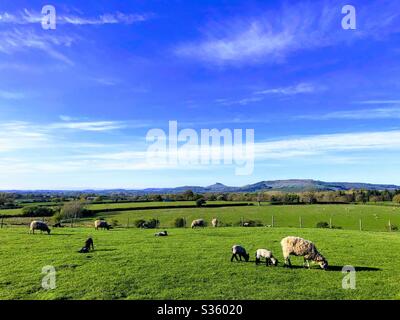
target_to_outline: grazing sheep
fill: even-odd
[[[94,245],[93,240],[90,236],[85,242],[84,248],[83,246],[79,251],[81,253],[88,253],[90,250],[91,247],[93,251],[94,249]]]
[[[232,252],[231,263],[235,257],[236,261],[240,261],[239,260],[237,256],[239,256],[240,260],[241,262],[243,257],[247,263],[249,259],[249,255],[243,247],[239,245],[234,245],[232,248]]]
[[[101,229],[106,229],[108,230],[112,228],[111,225],[110,225],[105,221],[101,220],[97,220],[94,222],[95,228],[96,230]]]
[[[272,252],[266,249],[258,249],[256,252],[256,264],[259,264],[262,257],[266,259],[266,266],[272,265],[275,266],[278,264],[278,260],[273,256]]]
[[[162,232],[155,233],[155,236],[168,236],[168,234],[166,230],[164,231],[160,231]]]
[[[319,264],[322,269],[326,270],[328,267],[328,261],[319,253],[314,244],[310,241],[297,237],[290,236],[281,240],[281,244],[284,258],[285,262],[285,266],[291,267],[291,264],[289,256],[291,255],[298,256],[304,256],[304,266],[310,268],[309,261],[311,260]]]
[[[51,231],[47,225],[47,224],[41,221],[32,221],[30,225],[30,229],[29,233],[35,234],[34,233],[35,230],[40,230],[41,232],[46,231],[49,235]]]
[[[214,220],[213,218],[211,222],[213,227],[218,227],[219,222],[217,218],[214,218]]]
[[[202,219],[196,219],[198,220],[193,220],[191,224],[191,227],[192,229],[196,227],[205,227],[205,221]]]
[[[250,223],[246,222],[244,224],[243,222],[243,227],[249,227],[250,225]]]

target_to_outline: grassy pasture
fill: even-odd
[[[22,213],[22,208],[17,208],[15,209],[1,209],[0,211],[0,215],[3,216],[14,216],[21,215]]]
[[[54,229],[52,235],[41,234],[29,235],[25,227],[1,228],[0,299],[400,299],[400,233],[366,232],[343,230],[280,228],[240,228],[170,229],[170,237],[154,237],[155,230],[127,229],[116,229],[109,231],[95,231],[91,228],[70,228]],[[297,235],[312,240],[329,261],[330,270],[324,271],[315,266],[310,270],[299,268],[287,269],[282,267],[282,256],[279,242],[281,238],[288,235]],[[254,266],[254,250],[264,247],[272,249],[281,263],[277,267]],[[41,289],[42,266],[53,265],[57,272],[57,288],[53,290]],[[356,267],[356,290],[343,290],[341,269],[344,264]],[[233,244],[241,244],[251,252],[250,263],[230,262],[230,249]],[[88,235],[93,236],[96,250],[89,254],[78,254],[78,250]],[[302,266],[302,258],[294,257],[291,262],[297,266]]]
[[[133,208],[154,207],[168,207],[172,206],[176,207],[185,206],[194,206],[196,205],[195,201],[172,201],[170,202],[118,202],[95,204],[87,204],[84,208],[91,210],[98,210],[121,209]],[[0,215],[9,216],[15,216],[22,215],[22,208],[18,208],[16,209],[0,209]],[[22,205],[23,207],[30,206],[62,206],[64,203],[48,202],[39,202],[35,203],[23,203]],[[249,202],[243,202],[221,201],[208,201],[208,204],[213,205],[231,205],[239,203],[251,203]]]
[[[148,210],[142,210],[100,213],[96,217],[103,217],[107,219],[116,219],[121,225],[126,226],[128,222],[132,225],[134,220],[156,218],[160,220],[160,227],[172,227],[176,218],[183,217],[187,219],[188,225],[194,219],[203,218],[210,223],[211,219],[216,217],[221,221],[226,224],[238,223],[241,219],[248,220],[248,219],[261,221],[265,225],[272,225],[272,215],[274,218],[274,226],[279,227],[300,227],[300,216],[302,220],[302,227],[311,228],[315,227],[318,222],[324,221],[328,222],[332,218],[332,225],[350,230],[359,230],[359,220],[362,219],[362,229],[370,231],[386,231],[390,219],[392,225],[396,225],[400,227],[400,208],[385,206],[359,205],[334,205],[275,205],[236,207],[206,208],[188,208]]]
[[[110,203],[94,204],[90,204],[85,207],[88,209],[96,210],[107,209],[123,208],[142,207],[173,206],[180,207],[178,206],[196,205],[195,201],[173,201],[169,202],[134,202]],[[207,203],[214,204],[231,204],[236,202],[228,201],[210,201]]]

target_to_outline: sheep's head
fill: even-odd
[[[247,253],[245,253],[244,256],[246,262],[250,261],[249,260],[249,254]]]
[[[47,233],[50,234],[51,232],[51,231],[48,227],[47,229]]]
[[[278,264],[278,260],[276,258],[272,257],[271,256],[271,261],[273,266],[277,266]]]
[[[317,256],[315,261],[319,264],[322,269],[327,270],[328,266],[328,262],[323,256],[319,255]]]

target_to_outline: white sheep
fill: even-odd
[[[192,229],[196,227],[205,227],[205,221],[202,219],[195,219],[197,220],[193,220],[191,224],[191,227]]]
[[[29,233],[35,234],[34,233],[35,230],[40,230],[41,232],[46,231],[49,235],[51,231],[46,223],[41,221],[32,221],[30,225],[30,229]]]
[[[267,266],[271,265],[275,266],[278,264],[278,260],[273,256],[272,252],[266,249],[257,249],[255,256],[256,256],[256,264],[259,264],[262,257],[266,259],[266,264]]]
[[[249,259],[249,255],[243,247],[239,245],[234,245],[232,248],[232,252],[231,263],[235,257],[236,261],[240,261],[239,260],[237,256],[239,256],[240,260],[241,262],[243,257],[247,263]]]
[[[303,256],[304,260],[304,266],[310,268],[309,261],[313,261],[319,264],[322,269],[326,270],[328,267],[328,261],[319,253],[314,244],[310,241],[297,237],[290,236],[282,239],[281,242],[285,266],[291,267],[291,264],[289,256],[291,255],[298,256]]]
[[[219,222],[217,218],[213,218],[211,222],[213,227],[218,227]]]
[[[101,229],[105,229],[110,230],[108,229],[112,228],[111,225],[109,225],[106,221],[102,220],[97,220],[94,222],[95,228],[96,230]]]

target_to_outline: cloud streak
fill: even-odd
[[[288,6],[283,5],[280,9],[268,12],[263,15],[246,20],[242,18],[225,21],[211,22],[203,28],[201,38],[194,41],[178,44],[174,49],[175,54],[182,57],[186,57],[218,65],[241,65],[263,63],[282,63],[289,56],[295,52],[305,50],[328,47],[367,37],[377,39],[391,33],[396,33],[400,31],[397,26],[400,19],[398,12],[398,8],[395,4],[388,2],[375,2],[370,5],[363,5],[357,16],[359,21],[379,21],[379,24],[370,22],[363,24],[360,28],[349,33],[344,33],[340,26],[340,22],[343,17],[340,11],[340,6],[333,1],[326,1],[322,3],[308,2],[295,4]]]
[[[85,17],[81,15],[69,15],[57,14],[57,23],[75,25],[97,25],[120,24],[124,24],[128,25],[143,22],[148,20],[155,15],[147,13],[145,14],[116,12],[114,13],[106,13],[93,17]],[[24,25],[41,23],[42,19],[42,15],[39,13],[31,11],[25,8],[25,9],[17,13],[4,12],[0,13],[0,24]]]
[[[237,104],[242,105],[246,105],[252,103],[259,102],[265,100],[269,96],[292,96],[300,94],[310,94],[321,90],[322,89],[317,87],[310,83],[300,83],[292,86],[272,88],[254,92],[251,96],[239,99],[240,100],[218,99],[215,102],[221,105],[233,105]]]
[[[11,55],[17,52],[34,49],[41,51],[53,58],[70,65],[74,64],[71,60],[57,49],[57,47],[69,47],[75,42],[74,38],[57,34],[38,34],[32,30],[24,30],[15,29],[7,31],[0,31],[0,52],[6,54]]]
[[[384,119],[400,119],[400,107],[393,107],[391,108],[380,108],[366,109],[350,110],[333,112],[322,114],[303,115],[295,117],[295,119],[316,120],[332,120],[336,119],[345,120],[361,120]]]

